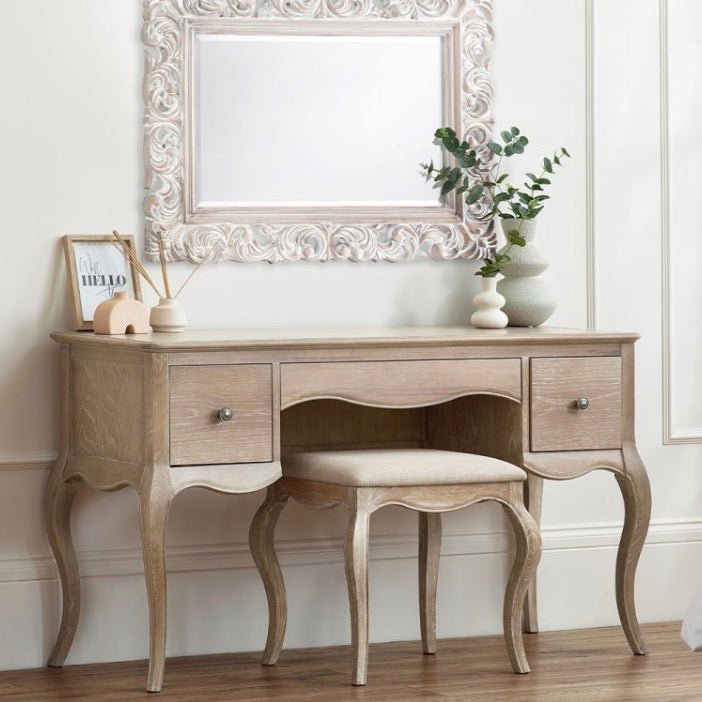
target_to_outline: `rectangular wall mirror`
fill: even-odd
[[[455,6],[426,0],[411,7],[359,2],[347,6],[324,0],[266,1],[261,7],[227,0],[193,0],[185,5],[177,0],[145,0],[144,42],[146,46],[145,111],[147,252],[154,254],[161,236],[171,259],[259,261],[352,259],[399,261],[421,256],[439,259],[480,257],[493,242],[492,223],[480,221],[480,207],[465,213],[461,197],[444,199],[420,176],[419,163],[431,159],[441,164],[443,155],[431,139],[436,127],[448,124],[477,143],[485,143],[490,131],[491,90],[487,71],[491,2],[472,0]]]
[[[441,152],[428,144],[433,130],[448,119],[451,105],[444,97],[452,92],[443,90],[444,44],[441,36],[369,36],[351,34],[355,27],[344,23],[344,35],[303,34],[273,35],[268,27],[257,27],[258,34],[243,34],[234,27],[230,33],[196,33],[193,47],[192,160],[190,166],[191,216],[203,213],[240,214],[244,208],[259,209],[283,220],[289,213],[316,214],[328,218],[352,206],[352,218],[379,216],[367,208],[418,208],[418,215],[426,216],[422,209],[441,210],[437,192],[417,177],[417,163],[431,156],[439,164]]]

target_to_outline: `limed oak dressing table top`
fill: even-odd
[[[187,487],[202,487],[233,494],[259,490],[279,478],[281,453],[304,449],[376,447],[427,447],[491,455],[523,466],[529,472],[528,509],[540,519],[542,479],[572,479],[601,468],[614,474],[625,501],[625,518],[616,567],[616,597],[622,625],[634,654],[646,653],[634,606],[634,577],[650,518],[650,490],[646,471],[637,453],[634,435],[634,345],[637,335],[550,328],[492,330],[441,327],[338,330],[190,331],[180,334],[99,337],[91,333],[53,333],[52,338],[61,344],[63,397],[62,450],[47,483],[45,502],[47,532],[58,564],[63,590],[62,623],[49,665],[63,665],[79,621],[80,579],[69,528],[71,504],[80,483],[105,491],[132,485],[138,491],[151,632],[149,690],[161,689],[165,651],[166,579],[164,545],[166,517],[173,497]],[[535,583],[530,590],[526,629],[537,631]]]

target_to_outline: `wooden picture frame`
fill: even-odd
[[[125,256],[116,244],[115,238],[111,235],[63,235],[63,244],[73,305],[75,331],[89,331],[93,329],[93,318],[94,310],[101,301],[111,298],[115,292],[126,291],[134,299],[142,301],[140,278],[135,267]],[[132,251],[136,253],[136,245],[133,235],[122,236]]]

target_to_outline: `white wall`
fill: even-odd
[[[553,203],[543,217],[540,235],[553,263],[549,275],[560,301],[553,323],[640,331],[637,426],[640,449],[651,473],[655,518],[639,571],[638,604],[642,621],[678,618],[702,579],[702,428],[697,352],[700,331],[690,331],[688,319],[700,321],[689,300],[699,296],[699,218],[693,208],[700,151],[685,150],[702,116],[699,50],[692,27],[699,26],[699,2],[676,0],[670,5],[669,82],[668,160],[661,159],[661,108],[658,0],[495,0],[497,41],[494,56],[498,126],[517,124],[532,138],[531,158],[565,144],[575,157],[558,176]],[[0,363],[0,632],[0,669],[43,665],[55,634],[60,596],[40,517],[41,492],[47,466],[57,449],[57,359],[48,331],[71,326],[67,290],[58,238],[60,234],[142,230],[140,0],[0,0],[0,77],[4,97],[0,110],[0,180],[3,256]],[[388,264],[223,265],[200,271],[186,298],[194,327],[387,325],[464,323],[470,314],[475,262]],[[192,490],[175,501],[168,533],[170,581],[169,654],[261,649],[266,625],[264,597],[245,545],[248,522],[262,495],[227,497]],[[540,615],[544,629],[615,624],[613,572],[622,508],[612,478],[593,474],[576,482],[546,485],[545,552],[540,572]],[[134,494],[124,491],[113,494],[81,494],[75,509],[74,532],[84,575],[84,615],[69,662],[145,657],[147,624]],[[280,536],[291,607],[288,645],[299,646],[348,642],[346,599],[340,555],[343,513],[310,513],[292,505],[282,517]],[[500,513],[487,505],[447,517],[439,608],[440,635],[451,636],[498,632],[509,545]],[[374,519],[371,634],[375,641],[417,638],[414,518],[391,508]],[[665,277],[660,263],[669,246],[672,275]],[[662,375],[664,339],[670,340],[666,376]],[[664,408],[665,413],[670,444],[663,444]]]

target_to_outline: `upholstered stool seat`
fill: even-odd
[[[352,684],[363,685],[366,681],[368,646],[368,550],[370,515],[385,505],[401,505],[419,512],[419,578],[420,624],[424,653],[436,652],[436,593],[441,540],[440,512],[456,510],[481,501],[492,500],[502,503],[515,533],[516,553],[505,595],[503,618],[506,643],[513,670],[520,673],[530,672],[523,647],[522,624],[525,595],[541,555],[541,539],[537,524],[523,505],[523,484],[527,476],[521,468],[497,458],[459,452],[427,449],[366,449],[296,453],[283,458],[283,478],[268,488],[267,498],[252,521],[250,536],[251,551],[264,583],[269,605],[269,629],[263,663],[274,666],[282,649],[287,613],[285,586],[274,549],[274,533],[277,520],[289,497],[310,507],[319,509],[345,504],[350,514],[345,550],[346,573],[351,610],[353,660]]]
[[[293,478],[358,487],[390,487],[459,484],[475,484],[522,481],[528,477],[523,470],[514,465],[496,458],[450,451],[423,449],[377,449],[364,450],[323,451],[293,454],[284,460],[284,476]]]

